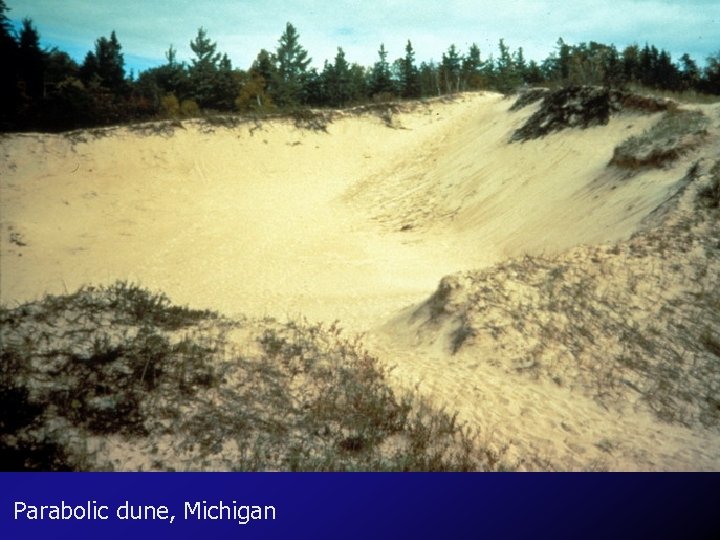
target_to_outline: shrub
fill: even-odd
[[[659,121],[647,131],[640,135],[631,137],[615,148],[610,164],[627,169],[636,169],[646,167],[661,167],[673,161],[700,146],[707,135],[708,118],[701,112],[676,109],[665,112]]]
[[[162,115],[169,117],[175,117],[179,116],[180,112],[180,105],[178,100],[176,96],[172,93],[163,96],[160,101],[160,111]]]
[[[714,209],[720,208],[720,160],[718,160],[710,171],[711,177],[710,183],[707,186],[700,190],[699,195],[700,200],[706,207]]]
[[[187,117],[191,117],[198,116],[200,112],[200,109],[197,103],[193,100],[183,100],[180,106],[180,112],[182,116]]]

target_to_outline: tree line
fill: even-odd
[[[237,69],[202,27],[190,44],[194,57],[187,61],[180,61],[172,45],[165,54],[165,63],[137,74],[127,74],[122,47],[114,31],[107,37],[99,37],[80,65],[59,48],[42,49],[38,30],[30,19],[25,18],[17,32],[8,19],[6,1],[0,0],[0,71],[4,74],[0,86],[0,131],[31,129],[62,130],[162,117],[190,117],[204,111],[261,113],[305,107],[338,107],[369,102],[419,98],[485,88],[508,93],[523,85],[548,85],[589,84],[616,87],[637,84],[653,89],[720,94],[720,52],[709,58],[702,69],[687,53],[674,63],[669,52],[650,45],[630,45],[621,50],[612,45],[593,42],[571,45],[559,39],[553,52],[541,62],[527,61],[521,47],[513,51],[501,38],[496,55],[483,56],[475,43],[465,52],[451,44],[438,61],[417,62],[412,42],[408,39],[403,55],[391,62],[384,44],[379,45],[377,61],[369,68],[349,61],[340,46],[332,61],[326,60],[321,70],[312,66],[308,51],[301,45],[298,30],[288,22],[274,51],[260,50],[249,69]]]

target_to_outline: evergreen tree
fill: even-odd
[[[20,32],[18,53],[19,65],[19,75],[20,79],[24,84],[24,91],[31,100],[38,101],[42,99],[44,88],[45,55],[40,46],[39,33],[32,23],[31,19],[25,18],[22,22],[22,27]]]
[[[211,106],[220,110],[231,110],[234,106],[239,91],[240,79],[239,74],[233,70],[231,61],[224,52],[220,59],[215,77]]]
[[[523,48],[520,46],[513,56],[514,56],[513,60],[514,76],[519,81],[526,82],[526,75],[527,65],[525,60]]]
[[[499,57],[496,63],[496,67],[495,82],[497,89],[504,93],[508,93],[512,91],[517,87],[521,80],[517,72],[514,59],[509,47],[505,43],[503,39],[499,39]]]
[[[680,72],[672,62],[671,54],[665,50],[660,50],[654,69],[654,79],[656,87],[668,90],[679,90],[681,86]]]
[[[528,63],[524,79],[528,84],[540,84],[546,81],[543,72],[541,68],[535,60],[532,60]]]
[[[684,53],[680,59],[680,70],[681,90],[686,90],[697,87],[700,80],[700,71],[696,62],[692,59],[688,53]]]
[[[280,106],[293,106],[304,102],[306,98],[304,91],[304,87],[308,66],[311,61],[306,50],[299,44],[299,35],[295,27],[288,22],[285,30],[281,37],[276,51],[277,81],[274,90],[274,98]]]
[[[441,65],[442,76],[445,92],[450,93],[460,91],[461,57],[455,45],[453,43],[448,49],[447,54],[443,53]]]
[[[437,95],[438,96],[441,94],[441,90],[439,72],[437,65],[432,61],[428,63],[424,62],[420,63],[419,72],[419,78],[421,94],[423,96]]]
[[[566,44],[562,38],[559,38],[557,43],[558,51],[558,64],[560,80],[566,81],[569,77],[570,61],[570,47]]]
[[[101,36],[95,43],[95,50],[88,52],[80,71],[81,77],[86,84],[99,86],[110,91],[117,96],[126,94],[128,89],[127,81],[125,80],[124,57],[121,51],[121,46],[117,39],[115,31],[111,31],[110,39]]]
[[[706,65],[704,72],[704,79],[699,83],[700,89],[711,94],[720,95],[720,50],[717,53],[707,58]]]
[[[410,40],[408,40],[405,50],[405,56],[401,61],[401,69],[399,75],[400,91],[403,98],[411,99],[420,97],[420,86],[418,69],[415,65],[415,53]]]
[[[481,71],[482,65],[480,49],[476,43],[473,43],[470,47],[467,55],[463,58],[462,67],[462,77],[464,84],[464,89],[478,89],[482,87],[482,80]]]
[[[387,97],[387,94],[393,94],[395,90],[392,77],[390,66],[387,60],[387,52],[383,43],[381,43],[378,53],[379,59],[374,65],[370,74],[369,86],[372,96],[378,96]]]
[[[369,94],[367,86],[367,70],[362,66],[354,62],[350,67],[349,76],[351,91],[353,96],[352,100],[355,101],[367,100],[369,98]]]
[[[18,45],[12,25],[6,14],[9,10],[4,0],[0,0],[0,70],[1,74],[0,79],[0,129],[7,129],[14,123],[18,105],[17,83],[19,63],[18,58]]]
[[[640,80],[639,58],[640,52],[637,44],[629,45],[623,50],[622,57],[622,65],[624,76],[624,82],[635,82]]]
[[[189,44],[196,57],[192,59],[188,71],[190,87],[189,97],[202,107],[210,107],[214,105],[216,79],[222,55],[216,51],[218,45],[208,38],[206,30],[201,26],[195,39]]]
[[[166,64],[156,68],[156,78],[159,88],[165,93],[173,93],[180,99],[186,98],[189,88],[188,73],[185,63],[177,61],[177,51],[171,44],[165,54]]]
[[[322,76],[324,94],[327,104],[334,106],[344,106],[354,98],[351,78],[350,77],[350,67],[345,57],[345,54],[342,48],[338,47],[336,56],[333,64],[329,64],[326,60]]]

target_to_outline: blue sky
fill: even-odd
[[[378,45],[384,42],[391,61],[403,55],[407,39],[412,40],[418,61],[438,59],[452,42],[465,52],[474,41],[480,46],[483,58],[497,51],[497,42],[502,37],[513,50],[522,45],[527,59],[541,59],[547,56],[561,35],[569,44],[593,40],[622,46],[632,43],[650,43],[670,51],[676,61],[683,52],[688,52],[703,66],[707,56],[720,50],[720,0],[615,0],[611,1],[581,0],[337,0],[331,1],[291,0],[7,0],[10,18],[18,23],[24,17],[30,17],[38,28],[44,46],[58,46],[80,61],[100,35],[108,36],[114,28],[125,53],[126,67],[136,71],[164,63],[164,53],[172,43],[177,50],[179,59],[188,61],[193,55],[188,45],[202,25],[221,52],[226,52],[236,67],[248,68],[261,48],[274,49],[288,20],[299,29],[301,43],[309,52],[315,66],[321,67],[324,59],[333,59],[337,46],[342,46],[349,61],[370,66],[377,58]]]

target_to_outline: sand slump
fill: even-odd
[[[522,255],[557,257],[581,244],[622,241],[644,227],[647,216],[677,193],[691,163],[718,146],[711,133],[704,147],[661,169],[644,170],[629,179],[626,171],[608,165],[616,146],[633,135],[639,136],[656,123],[662,113],[627,112],[610,116],[608,124],[556,132],[539,139],[510,143],[511,136],[538,110],[539,102],[510,112],[511,101],[494,94],[469,94],[450,101],[432,101],[403,109],[337,114],[322,118],[322,126],[290,119],[211,124],[195,122],[138,129],[118,128],[63,136],[34,134],[7,136],[0,141],[1,222],[0,299],[8,305],[83,286],[129,280],[166,293],[176,303],[254,317],[304,318],[329,323],[337,319],[350,331],[369,332],[367,341],[387,364],[398,364],[396,385],[412,387],[418,380],[434,401],[461,411],[461,416],[521,467],[526,456],[544,456],[559,468],[718,468],[717,439],[694,434],[690,427],[672,426],[673,450],[652,454],[667,426],[646,410],[624,425],[578,383],[562,389],[551,379],[518,378],[502,361],[515,362],[515,355],[500,356],[497,367],[487,363],[470,338],[448,342],[448,334],[426,326],[421,332],[403,317],[403,309],[415,310],[432,295],[443,276],[485,268]],[[634,440],[620,441],[623,430],[646,426]],[[446,328],[455,333],[459,324],[453,320]],[[717,107],[704,112],[717,119]],[[512,342],[515,353],[525,346]]]

